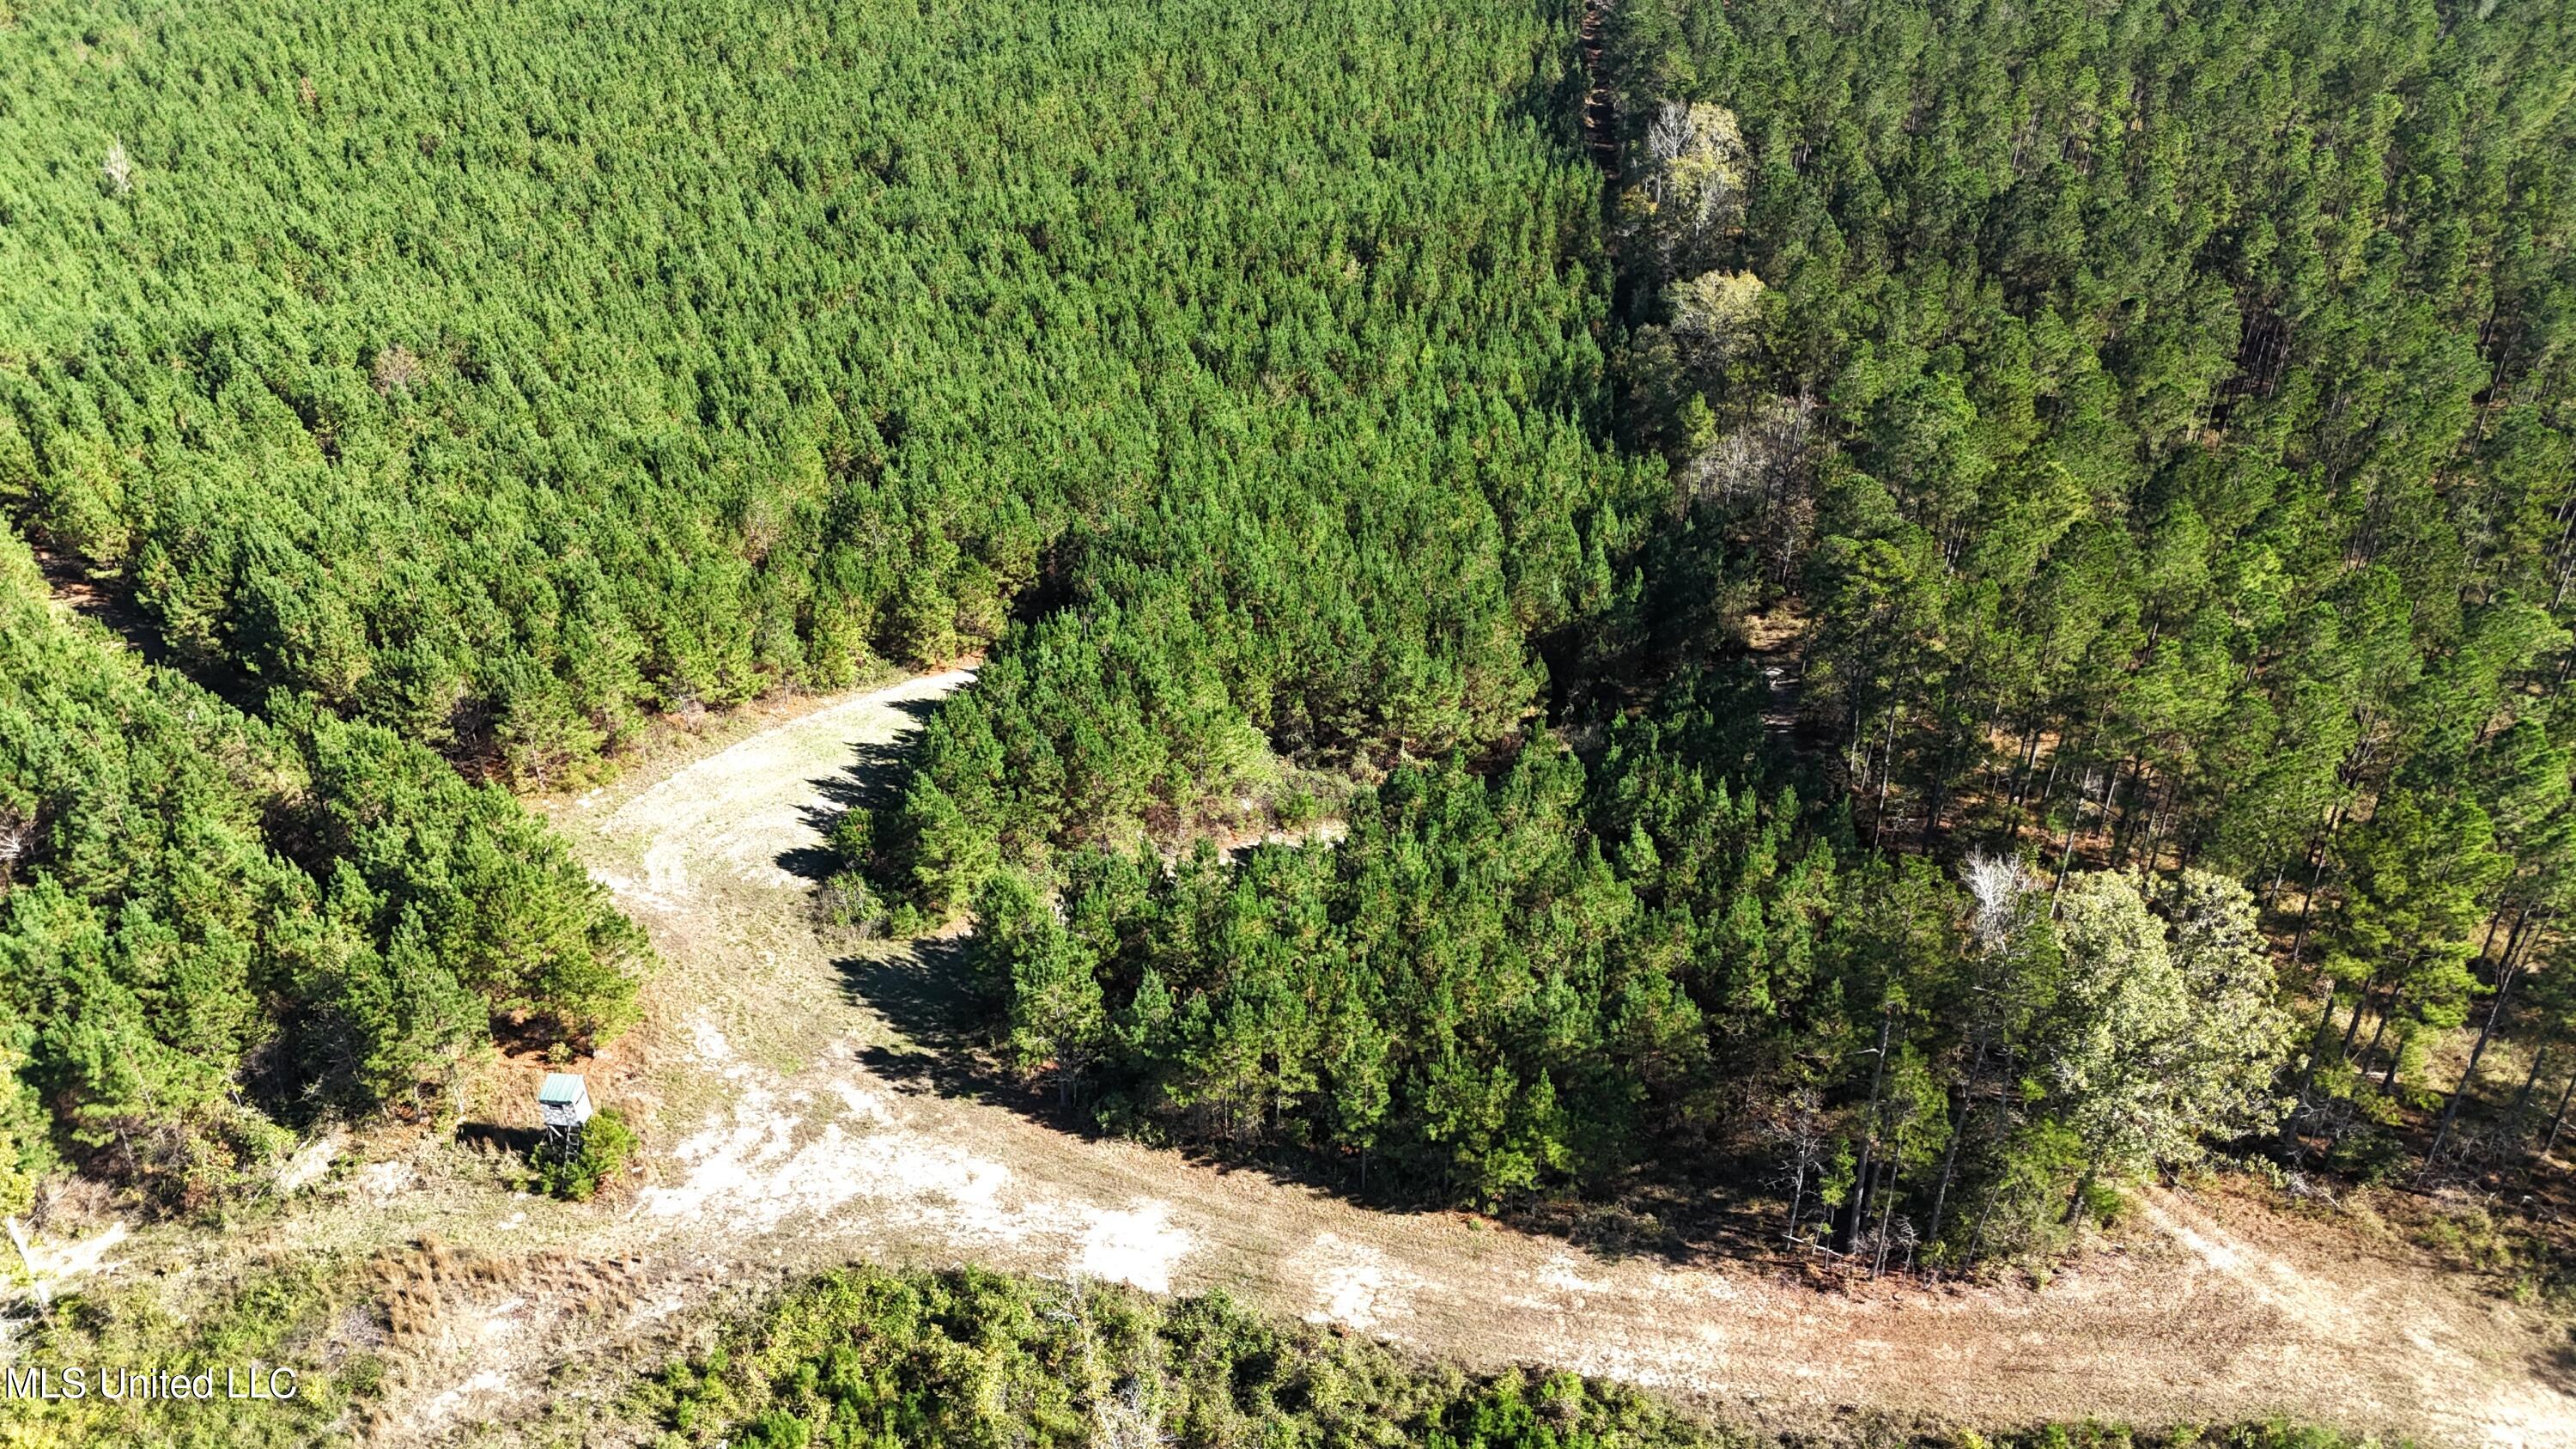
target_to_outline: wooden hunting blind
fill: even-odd
[[[538,1103],[548,1146],[558,1154],[558,1160],[569,1161],[580,1153],[586,1123],[594,1113],[584,1078],[576,1073],[548,1073],[538,1093]]]

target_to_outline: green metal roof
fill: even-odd
[[[584,1079],[577,1074],[561,1073],[548,1073],[538,1094],[539,1104],[558,1105],[570,1104],[584,1099],[586,1095]]]

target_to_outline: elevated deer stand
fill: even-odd
[[[577,1159],[582,1149],[586,1124],[594,1113],[584,1079],[578,1074],[548,1073],[538,1093],[538,1102],[545,1135],[544,1149],[556,1163],[569,1163]]]

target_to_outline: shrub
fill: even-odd
[[[534,1158],[536,1190],[573,1201],[587,1201],[619,1172],[639,1141],[617,1108],[603,1108],[588,1122],[580,1151],[568,1158],[548,1153],[541,1145]]]

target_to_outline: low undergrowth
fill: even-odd
[[[0,1365],[18,1376],[43,1367],[54,1398],[12,1392],[0,1414],[0,1446],[13,1449],[119,1444],[171,1446],[175,1449],[243,1449],[323,1443],[345,1433],[377,1393],[385,1371],[378,1350],[387,1338],[355,1260],[329,1255],[280,1255],[196,1293],[172,1294],[147,1284],[116,1284],[57,1299],[43,1315],[16,1324]],[[99,1387],[101,1370],[122,1385],[121,1372],[206,1378],[213,1397],[139,1399],[128,1391],[111,1400]],[[286,1387],[285,1396],[249,1397],[255,1375],[261,1392]],[[283,1365],[292,1378],[270,1380],[267,1371]]]
[[[1317,1445],[1414,1443],[1450,1446],[1698,1445],[1744,1443],[1631,1391],[1569,1375],[1480,1377],[1417,1364],[1386,1349],[1315,1328],[1275,1326],[1217,1295],[1161,1301],[1120,1287],[1042,1283],[970,1269],[931,1275],[855,1268],[817,1277],[692,1362],[672,1364],[647,1393],[672,1445],[729,1443],[741,1449],[919,1445],[1148,1443]]]
[[[971,1269],[934,1273],[851,1268],[816,1277],[639,1390],[639,1409],[661,1425],[663,1447],[728,1445],[735,1449],[902,1449],[906,1446],[1168,1444],[1186,1446],[1424,1446],[1428,1449],[1786,1449],[1794,1440],[1712,1422],[1625,1386],[1560,1372],[1468,1373],[1321,1327],[1274,1323],[1217,1294],[1163,1300],[1112,1285],[1047,1283]],[[1834,1442],[1986,1449],[2359,1449],[2367,1443],[2323,1429],[2273,1424],[2147,1432],[2091,1422],[1996,1436],[1887,1425],[1845,1427]]]

